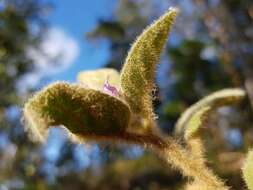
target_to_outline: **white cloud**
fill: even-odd
[[[79,46],[77,41],[67,34],[61,29],[57,28],[50,28],[41,43],[37,49],[33,48],[28,48],[27,54],[34,62],[34,69],[32,73],[29,73],[22,78],[18,84],[18,89],[24,89],[36,86],[40,81],[43,78],[63,71],[73,64],[79,54]]]
[[[57,28],[54,28],[49,30],[44,39],[41,43],[39,47],[39,49],[36,49],[32,48],[27,51],[29,58],[30,56],[35,63],[36,68],[39,70],[46,71],[45,75],[46,74],[53,74],[63,70],[67,68],[71,65],[78,55],[79,53],[79,48],[78,44],[73,38],[69,36],[62,30]],[[50,67],[50,70],[47,69]]]

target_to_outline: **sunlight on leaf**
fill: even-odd
[[[151,93],[154,87],[154,82],[156,66],[158,64],[160,55],[165,45],[170,30],[176,17],[178,10],[172,7],[166,14],[161,17],[151,25],[139,36],[133,45],[126,59],[125,63],[121,72],[121,89],[130,105],[132,112],[138,113],[147,118],[153,118],[152,98]]]
[[[215,92],[205,97],[187,109],[180,117],[176,124],[176,134],[182,134],[189,127],[189,121],[191,121],[192,116],[196,122],[196,117],[201,116],[205,111],[205,107],[209,107],[206,111],[209,109],[209,110],[213,110],[219,107],[227,105],[236,104],[240,102],[245,98],[246,94],[244,90],[239,88],[234,88],[236,89],[226,89]],[[199,122],[195,123],[197,124],[201,124],[201,117],[200,119],[199,117]],[[195,132],[198,127],[199,126],[194,126],[195,130]]]
[[[28,122],[30,131],[40,140],[42,140],[46,137],[48,129],[51,126],[63,125],[72,133],[84,137],[90,135],[112,135],[124,132],[130,120],[130,111],[127,105],[119,99],[97,90],[85,88],[79,85],[73,85],[66,83],[54,83],[38,93],[25,104],[24,111],[25,120]]]
[[[102,89],[105,82],[108,78],[108,81],[111,85],[116,87],[118,90],[120,87],[120,77],[119,72],[114,69],[106,68],[102,69],[98,69],[93,71],[83,71],[79,73],[77,77],[78,81],[90,88],[92,88],[100,90]]]
[[[252,150],[248,153],[243,169],[242,168],[243,174],[243,176],[246,183],[249,189],[249,190],[253,190],[253,152]]]
[[[194,114],[192,116],[189,120],[187,126],[184,136],[186,140],[190,138],[198,131],[201,126],[203,126],[203,124],[205,121],[211,109],[209,106],[205,106],[207,107],[204,107],[199,110]]]

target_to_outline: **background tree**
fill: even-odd
[[[33,69],[35,63],[30,58],[27,53],[28,48],[36,48],[42,37],[43,32],[46,28],[46,24],[42,16],[45,12],[48,6],[38,1],[22,0],[20,1],[12,0],[0,1],[0,85],[0,134],[1,138],[0,153],[0,166],[1,170],[0,179],[0,184],[7,186],[0,186],[2,188],[6,187],[10,189],[23,188],[28,188],[37,189],[37,178],[36,176],[32,182],[30,178],[36,171],[35,165],[39,162],[38,157],[32,156],[38,151],[35,145],[29,141],[20,121],[21,119],[21,105],[24,97],[21,96],[17,84],[21,77]]]
[[[251,0],[237,1],[215,0],[170,1],[158,0],[142,0],[138,1],[126,0],[121,0],[116,2],[115,10],[111,19],[101,18],[99,24],[85,36],[92,41],[107,40],[110,44],[111,55],[106,66],[115,68],[119,70],[130,46],[143,29],[166,10],[169,6],[176,5],[181,9],[176,25],[161,61],[162,65],[158,68],[157,91],[153,93],[158,97],[154,101],[159,122],[162,130],[171,135],[174,131],[174,124],[181,113],[190,105],[211,92],[226,87],[247,87],[248,94],[252,94],[252,47],[253,34],[252,30],[253,6]],[[91,163],[85,171],[76,170],[75,159],[75,150],[78,146],[64,141],[61,150],[61,156],[53,163],[58,170],[55,181],[50,183],[50,175],[44,172],[44,168],[49,167],[48,172],[53,174],[53,169],[41,152],[42,148],[30,142],[20,123],[20,106],[24,98],[17,88],[17,83],[23,75],[33,69],[34,64],[25,51],[30,47],[36,47],[42,39],[46,24],[42,16],[48,7],[37,0],[9,0],[0,2],[0,131],[1,139],[5,139],[0,145],[0,183],[12,189],[123,189],[180,189],[184,180],[179,173],[168,169],[158,162],[157,158],[137,147],[121,146],[114,147],[100,143],[93,160],[98,160],[99,164]],[[240,107],[228,107],[220,109],[212,115],[203,131],[211,167],[221,176],[228,180],[227,184],[232,186],[236,189],[241,189],[245,186],[239,174],[244,154],[253,143],[251,109],[247,104]]]

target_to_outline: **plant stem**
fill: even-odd
[[[209,190],[228,190],[229,188],[225,186],[225,184],[210,170],[206,166],[203,161],[203,158],[199,158],[191,154],[188,150],[184,148],[176,141],[171,137],[164,138],[157,135],[147,134],[149,135],[138,134],[126,132],[118,136],[89,136],[89,140],[107,141],[115,142],[116,145],[119,141],[122,143],[132,144],[136,144],[141,146],[147,149],[151,150],[157,154],[168,163],[181,171],[184,176],[193,178],[195,180],[200,182],[200,184],[204,184],[205,188]]]
[[[162,158],[172,165],[173,166],[174,166],[182,172],[184,176],[189,177],[193,177],[193,179],[200,182],[204,185],[206,189],[215,190],[228,190],[229,188],[225,186],[225,185],[212,171],[208,169],[204,163],[202,162],[202,158],[198,158],[195,156],[190,154],[188,150],[185,149],[175,141],[172,139],[170,139],[166,147],[162,148],[154,149],[160,156]]]
[[[229,188],[225,186],[223,182],[210,170],[207,167],[203,161],[203,157],[196,157],[196,155],[192,155],[188,150],[184,148],[176,141],[170,137],[165,139],[159,136],[153,135],[149,135],[145,136],[145,135],[136,136],[136,134],[129,134],[125,136],[127,140],[132,140],[132,142],[136,141],[136,143],[142,145],[158,154],[160,157],[170,164],[178,169],[182,172],[184,176],[188,177],[192,177],[193,179],[198,181],[204,185],[206,189],[215,190],[228,190]]]

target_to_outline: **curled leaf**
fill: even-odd
[[[188,130],[188,127],[190,131],[186,132],[191,134],[191,131],[196,132],[201,125],[202,121],[204,117],[203,116],[208,112],[222,106],[239,103],[240,102],[245,98],[246,94],[244,90],[239,88],[234,88],[236,89],[226,89],[215,92],[205,97],[187,109],[180,117],[176,124],[176,132],[177,134],[181,134]],[[195,125],[196,126],[191,126],[191,125]],[[188,122],[190,121],[191,123]]]
[[[185,128],[184,139],[186,140],[188,147],[188,148],[192,155],[199,159],[199,164],[204,164],[205,160],[203,154],[205,151],[200,134],[200,129],[204,124],[204,123],[208,117],[208,113],[211,111],[211,107],[207,106],[202,108],[201,108],[192,115],[187,124],[187,127]],[[191,188],[195,187],[196,184]]]
[[[251,150],[247,155],[245,162],[245,163],[242,169],[243,175],[243,177],[249,189],[249,190],[253,190],[253,150]]]
[[[166,42],[169,32],[174,21],[178,11],[174,8],[169,10],[166,14],[161,17],[150,26],[139,36],[133,45],[127,57],[121,73],[120,79],[121,89],[127,101],[130,105],[131,110],[134,112],[142,115],[142,117],[148,118],[152,118],[153,114],[152,102],[152,98],[151,93],[153,89],[154,85],[155,72],[156,66],[159,60],[160,55]]]
[[[119,99],[94,89],[85,88],[79,85],[73,85],[66,83],[56,83],[47,87],[43,90],[39,92],[26,103],[24,109],[24,116],[29,125],[31,131],[39,140],[43,140],[46,137],[48,129],[51,126],[63,125],[73,134],[83,137],[91,135],[95,136],[98,135],[108,136],[123,133],[128,125],[130,118],[130,111],[127,105]]]
[[[203,123],[207,117],[209,112],[210,112],[211,108],[212,107],[207,106],[202,108],[192,115],[192,116],[189,120],[187,125],[187,129],[186,127],[184,137],[186,140],[192,137],[199,129],[203,124]]]
[[[108,80],[111,85],[116,87],[118,90],[120,87],[120,77],[119,72],[114,69],[106,68],[102,69],[98,69],[94,71],[83,71],[79,73],[77,77],[78,81],[85,85],[86,85],[90,88],[92,88],[100,90],[103,88],[104,83]]]

